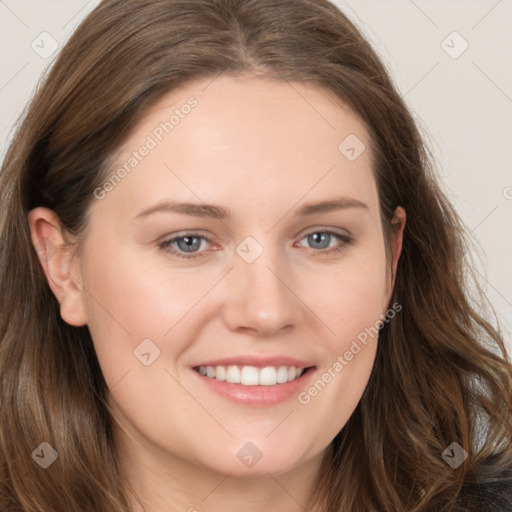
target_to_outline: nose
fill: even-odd
[[[232,330],[244,332],[255,335],[268,337],[297,325],[304,312],[300,310],[302,302],[298,299],[293,289],[293,280],[291,272],[285,269],[283,264],[278,265],[276,259],[265,251],[256,261],[249,263],[240,258],[235,258],[234,267],[227,277],[225,287],[226,298],[223,310],[225,324]]]

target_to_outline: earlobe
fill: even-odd
[[[74,326],[81,326],[86,325],[87,321],[86,317],[78,261],[74,256],[74,249],[65,240],[58,217],[51,209],[39,207],[29,211],[28,219],[31,235],[31,239],[50,287],[60,305],[61,318],[67,323]]]
[[[393,278],[391,288],[393,289],[395,284],[398,262],[402,251],[403,241],[403,237],[406,221],[406,211],[401,207],[397,207],[392,220],[392,238],[391,242],[392,246],[392,260]]]

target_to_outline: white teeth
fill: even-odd
[[[226,369],[222,366],[216,366],[215,373],[215,378],[220,381],[225,381],[226,379]]]
[[[261,385],[274,385],[278,382],[277,377],[277,373],[280,369],[284,368],[287,374],[287,367],[280,367],[278,371],[273,367],[265,367],[260,370],[259,379],[258,383]],[[283,382],[287,382],[287,379]]]
[[[259,373],[257,367],[248,366],[244,366],[241,372],[240,383],[247,386],[254,386],[259,384]]]
[[[226,380],[227,382],[236,383],[241,383],[241,376],[240,371],[237,366],[230,366],[227,368],[226,375]]]
[[[240,366],[235,365],[225,366],[206,366],[201,365],[197,370],[201,375],[216,379],[220,381],[225,381],[231,383],[236,383],[248,386],[270,386],[289,382],[301,376],[305,369],[291,366],[282,366],[276,367],[270,366],[262,368],[258,368],[253,366]]]
[[[288,382],[288,369],[286,366],[282,366],[280,367],[279,367],[276,373],[276,382],[279,383],[284,383]],[[295,378],[295,375],[292,377]],[[293,368],[295,367],[290,367]]]

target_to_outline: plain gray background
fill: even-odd
[[[511,153],[512,139],[512,0],[398,0],[380,1],[349,0],[334,2],[362,29],[386,64],[401,92],[416,118],[438,163],[438,170],[447,192],[478,244],[473,254],[476,266],[487,294],[499,317],[502,329],[511,349],[512,317],[512,173]],[[56,52],[49,56],[53,45],[61,47],[78,23],[98,4],[100,0],[0,0],[0,157],[5,153],[15,120],[32,94],[45,69],[54,59]]]

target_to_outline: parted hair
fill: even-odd
[[[199,78],[241,74],[317,85],[350,107],[364,123],[369,135],[384,234],[389,241],[394,210],[401,205],[408,215],[391,303],[402,304],[402,311],[380,329],[376,358],[369,382],[354,412],[328,448],[310,502],[330,512],[493,512],[509,510],[512,499],[512,367],[499,326],[487,316],[491,308],[480,290],[468,253],[472,239],[438,183],[433,160],[416,123],[375,50],[348,18],[328,0],[104,0],[84,19],[60,52],[19,121],[0,170],[0,511],[5,512],[129,512],[128,491],[121,476],[113,432],[113,420],[107,402],[109,392],[95,353],[88,328],[70,326],[60,318],[59,304],[49,287],[30,236],[27,212],[40,205],[55,210],[66,232],[80,240],[87,225],[87,213],[95,192],[112,170],[108,164],[147,110],[167,93]],[[30,456],[42,442],[48,442],[58,453],[57,461],[44,470]],[[468,453],[465,461],[454,469],[442,458],[443,451],[455,441]]]

